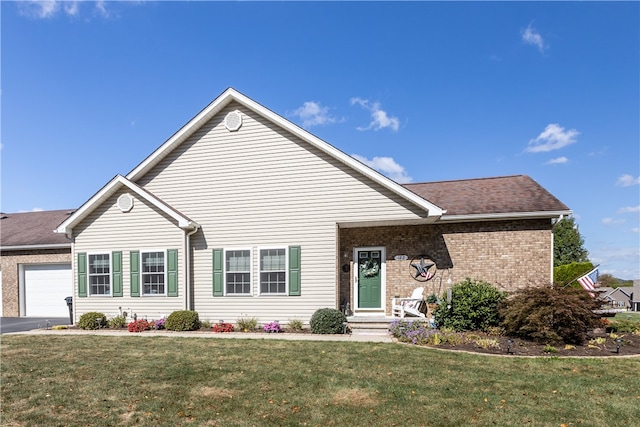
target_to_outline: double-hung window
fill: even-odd
[[[141,263],[142,291],[143,295],[166,295],[166,284],[165,251],[151,251],[149,252],[141,252]]]
[[[286,273],[287,269],[286,256],[286,249],[282,248],[275,249],[260,249],[260,294],[286,294]]]
[[[89,264],[88,272],[89,286],[89,295],[111,295],[111,281],[110,256],[107,252],[106,254],[88,254]]]
[[[251,250],[245,249],[237,250],[225,250],[225,286],[227,295],[251,295]]]

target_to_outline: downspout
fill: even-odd
[[[185,245],[184,249],[185,263],[185,310],[192,310],[191,291],[191,273],[190,269],[191,269],[190,237],[194,234],[199,230],[199,226],[196,223],[193,230],[186,232],[185,237]]]

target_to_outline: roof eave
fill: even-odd
[[[572,210],[561,210],[557,211],[548,211],[526,212],[511,212],[501,213],[479,214],[451,215],[443,215],[437,222],[468,222],[485,221],[502,220],[529,219],[556,218],[566,216],[572,214]]]
[[[4,246],[0,246],[0,251],[7,251],[28,250],[35,250],[58,249],[65,249],[71,247],[71,243],[59,243],[57,244],[42,244],[22,245]]]

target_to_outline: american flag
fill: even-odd
[[[598,268],[594,268],[593,270],[578,279],[577,279],[581,286],[593,297],[596,295],[591,291],[595,291],[595,283],[597,282],[599,273],[598,272]]]

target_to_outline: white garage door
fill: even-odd
[[[25,311],[24,316],[53,317],[69,317],[69,312],[64,298],[72,295],[72,276],[70,264],[45,264],[41,265],[24,265],[24,291]]]

